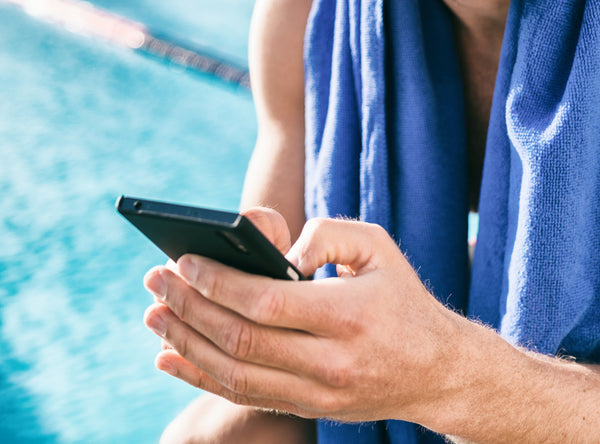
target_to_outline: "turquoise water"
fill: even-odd
[[[153,31],[164,32],[176,39],[181,40],[214,50],[230,59],[243,64],[247,64],[247,44],[248,22],[255,2],[251,0],[130,0],[117,2],[113,0],[94,0],[93,3],[125,17],[143,23]]]
[[[123,49],[64,31],[29,17],[18,9],[0,4],[0,441],[4,443],[135,443],[156,442],[163,428],[198,392],[154,369],[153,360],[160,343],[141,323],[143,311],[152,300],[141,285],[146,269],[165,260],[164,256],[114,212],[114,199],[122,193],[235,210],[256,132],[251,94],[206,76],[183,71]],[[165,33],[172,29],[201,43],[222,42],[218,49],[243,61],[251,2],[232,0],[220,3],[240,6],[235,15],[226,11],[220,20],[232,24],[239,34],[225,38],[213,32],[219,1],[206,2],[208,14],[202,15],[201,1],[96,2],[148,22]],[[173,5],[173,11],[160,18],[167,5]]]

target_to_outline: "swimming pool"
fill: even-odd
[[[237,207],[245,170],[254,142],[256,126],[250,93],[203,74],[196,74],[109,44],[77,35],[32,18],[17,8],[0,3],[0,252],[0,441],[6,443],[155,443],[164,427],[198,392],[154,369],[153,360],[160,342],[142,326],[141,317],[151,298],[142,288],[141,277],[150,266],[164,262],[165,257],[114,212],[114,200],[122,193],[230,209]],[[213,46],[228,56],[243,62],[251,1],[164,1],[138,0],[126,2],[94,1],[180,39]]]

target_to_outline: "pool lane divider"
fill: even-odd
[[[183,68],[213,75],[227,82],[250,89],[250,80],[247,68],[227,60],[205,49],[184,44],[168,37],[153,33],[142,24],[97,7],[85,1],[75,0],[0,0],[0,2],[13,4],[19,6],[29,15],[55,24],[74,33],[92,37],[100,38],[111,43],[166,60]]]

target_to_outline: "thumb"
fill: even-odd
[[[291,244],[290,232],[285,218],[279,213],[273,209],[262,207],[252,207],[241,212],[241,214],[248,218],[275,247],[284,254],[289,251]]]
[[[360,274],[378,267],[382,262],[390,245],[396,245],[383,228],[377,225],[347,220],[314,218],[307,222],[299,238],[286,256],[304,275],[312,275],[320,267],[328,263],[338,265],[338,270],[345,268],[353,274]]]

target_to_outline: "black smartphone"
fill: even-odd
[[[224,264],[246,272],[280,279],[297,281],[306,279],[246,217],[237,213],[181,205],[132,197],[120,196],[116,203],[117,210],[169,257],[176,262],[183,254],[191,253],[211,258]]]

